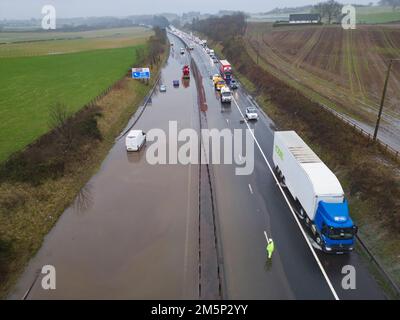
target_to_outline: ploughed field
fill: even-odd
[[[9,43],[0,45],[0,162],[4,161],[11,154],[21,149],[38,138],[49,130],[49,119],[51,106],[58,103],[65,104],[70,112],[76,112],[116,81],[126,74],[137,58],[138,49],[144,54],[146,46],[145,41],[151,33],[147,29],[139,28],[120,29],[88,32],[78,32],[71,34],[60,34],[68,38],[40,41],[36,41],[35,33],[13,34],[14,39],[24,39],[22,43]],[[47,33],[39,33],[36,37],[44,37]],[[0,38],[12,36],[0,33]]]
[[[358,25],[356,30],[344,30],[339,26],[306,26],[274,27],[267,23],[250,23],[245,37],[250,53],[255,60],[258,52],[260,66],[268,69],[280,78],[293,83],[311,97],[359,120],[372,125],[375,120],[381,96],[389,59],[394,58],[400,58],[400,25],[371,26],[365,25]],[[398,127],[400,116],[400,62],[396,62],[393,66],[388,89],[385,109],[384,120],[388,126]]]

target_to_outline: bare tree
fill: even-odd
[[[326,13],[325,4],[323,3],[319,3],[313,7],[313,10],[314,12],[319,14],[321,18],[325,17]]]
[[[329,25],[331,23],[333,18],[337,18],[341,15],[341,11],[342,5],[334,0],[328,0],[330,1],[319,3],[314,6],[314,11],[315,11],[320,14],[321,18],[326,17],[328,20]]]

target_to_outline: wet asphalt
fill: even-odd
[[[213,165],[218,221],[221,232],[219,236],[222,243],[222,256],[226,289],[224,297],[232,299],[333,299],[334,297],[303,236],[274,180],[261,152],[256,146],[254,155],[255,159],[254,172],[248,176],[236,176],[235,171],[236,165]],[[384,294],[369,271],[366,263],[357,252],[341,256],[324,254],[317,251],[318,256],[337,294],[340,299],[386,299]],[[209,128],[246,129],[246,124],[242,121],[242,116],[238,109],[244,114],[246,107],[255,106],[254,101],[242,87],[234,93],[235,102],[229,106],[221,104],[209,78],[213,74],[218,73],[218,68],[200,46],[196,46],[192,55],[202,73],[208,109],[207,114]],[[261,112],[259,121],[250,123],[260,147],[270,164],[272,164],[272,155],[274,124],[266,115]],[[355,266],[356,273],[356,290],[343,290],[342,285],[343,277],[342,268],[347,265]],[[267,261],[265,249],[266,242],[264,231],[275,240],[275,250],[272,261]]]

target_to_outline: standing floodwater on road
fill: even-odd
[[[198,298],[198,165],[176,165],[154,166],[148,164],[145,158],[146,148],[138,153],[126,153],[124,138],[117,141],[99,171],[89,182],[78,197],[76,203],[66,210],[54,228],[47,236],[42,247],[32,260],[9,298],[20,299],[35,280],[36,272],[46,265],[53,265],[56,270],[56,290],[44,291],[41,286],[41,275],[35,282],[27,298],[32,299],[175,299]],[[156,90],[148,106],[134,127],[147,132],[154,127],[167,131],[169,121],[177,120],[179,128],[196,128],[198,120],[196,87],[189,82],[177,89],[172,89],[172,81],[181,77],[182,66],[189,63],[188,57],[179,55],[172,50],[166,66],[162,71],[160,83],[167,85],[167,92],[161,93]],[[183,45],[175,38],[169,38],[177,48]]]

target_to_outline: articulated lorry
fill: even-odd
[[[348,204],[339,181],[332,171],[327,167],[311,149],[294,131],[283,131],[274,133],[273,160],[277,176],[281,184],[288,189],[295,202],[295,210],[299,217],[305,221],[306,225],[310,227],[313,238],[323,251],[329,253],[343,253],[350,252],[354,249],[355,237],[357,230],[349,214]]]
[[[223,78],[228,85],[229,85],[232,78],[232,68],[230,63],[226,60],[221,60],[220,63],[220,73]]]

